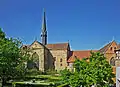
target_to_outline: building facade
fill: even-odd
[[[75,51],[71,50],[70,45],[67,41],[67,43],[59,43],[51,44],[47,43],[47,34],[46,23],[45,12],[44,12],[42,24],[41,40],[41,44],[40,42],[35,40],[32,44],[28,45],[23,45],[22,47],[23,51],[24,49],[28,49],[32,50],[28,53],[30,54],[32,59],[33,59],[34,63],[30,64],[29,62],[28,66],[34,68],[36,67],[37,68],[41,71],[43,71],[43,72],[49,69],[53,69],[57,71],[58,71],[62,70],[66,68],[70,70],[71,71],[73,71],[73,64],[76,58],[79,58],[81,60],[83,58],[89,57],[90,56],[90,52],[91,50],[83,50]],[[109,43],[102,48],[97,50],[92,50],[94,52],[100,52],[104,54],[104,55],[112,66],[113,66],[114,71],[115,73],[115,67],[117,64],[116,54],[115,50],[119,49],[120,45],[118,44],[114,41],[113,41]]]

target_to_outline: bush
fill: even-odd
[[[50,69],[46,71],[45,74],[49,75],[53,75],[58,74],[57,71],[54,70],[54,69]]]
[[[67,83],[63,84],[56,87],[69,87]]]
[[[40,75],[42,74],[42,72],[36,69],[27,69],[26,74],[26,76],[29,76]]]

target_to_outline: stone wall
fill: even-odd
[[[59,71],[64,69],[67,68],[67,50],[50,50],[50,51],[52,54],[55,61],[54,63],[55,67],[55,70],[59,72]]]
[[[45,63],[45,70],[52,69],[54,69],[54,62],[53,57],[49,50],[47,49],[45,49],[45,61],[44,59]]]

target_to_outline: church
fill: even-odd
[[[81,60],[82,58],[86,58],[90,56],[90,51],[103,53],[105,57],[106,57],[108,62],[112,65],[114,71],[115,73],[115,67],[119,64],[116,64],[120,62],[117,62],[115,50],[119,49],[120,47],[120,45],[114,41],[114,40],[109,43],[100,49],[96,50],[91,50],[93,49],[87,50],[81,50],[77,51],[75,50],[71,50],[70,45],[71,44],[67,42],[65,43],[57,43],[51,44],[47,43],[47,34],[46,23],[46,19],[45,10],[44,13],[42,21],[42,25],[41,38],[41,42],[40,42],[36,40],[32,43],[29,45],[23,45],[22,47],[23,51],[24,49],[28,49],[33,50],[29,52],[29,53],[33,59],[34,64],[29,64],[29,67],[35,68],[36,66],[40,71],[44,71],[43,72],[50,69],[53,69],[59,72],[59,71],[64,69],[66,68],[70,70],[71,71],[75,70],[73,68],[73,64],[76,58],[79,58]]]

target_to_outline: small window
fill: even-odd
[[[116,47],[114,47],[114,50],[116,50]]]
[[[67,63],[67,66],[69,66],[69,63]]]
[[[61,57],[60,62],[62,62],[62,58]]]
[[[54,57],[54,61],[56,61],[56,57]]]
[[[62,64],[59,65],[62,66]]]
[[[113,56],[110,60],[110,64],[113,66],[115,66],[115,60]]]
[[[54,66],[54,61],[53,64]]]
[[[24,45],[23,50],[26,50],[27,48],[27,46],[25,46]]]
[[[37,44],[35,44],[35,47],[37,47]]]
[[[112,50],[112,47],[109,49]]]

